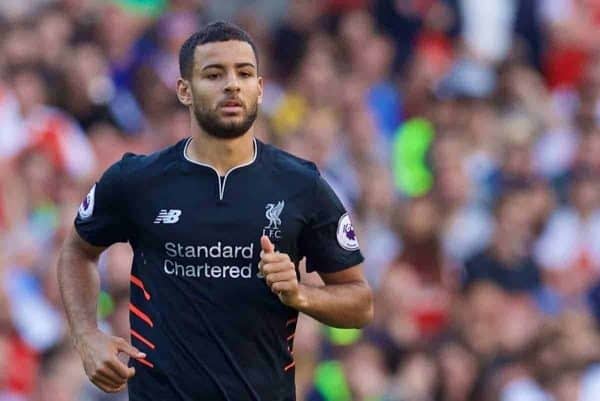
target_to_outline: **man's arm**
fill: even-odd
[[[325,286],[314,286],[298,283],[294,264],[287,254],[275,252],[273,245],[267,237],[261,237],[261,244],[262,249],[261,258],[261,269],[265,277],[266,282],[273,292],[277,294],[283,303],[300,311],[330,326],[348,328],[359,328],[368,324],[373,318],[373,303],[371,290],[362,272],[362,267],[358,265],[335,273],[319,273],[325,284]]]
[[[359,328],[364,326],[371,322],[374,311],[371,290],[363,275],[361,264],[338,272],[332,273],[319,273],[326,285],[318,287],[299,283],[298,302],[296,309],[330,326],[348,328],[352,327]]]
[[[146,356],[122,338],[111,336],[100,331],[97,324],[97,302],[99,291],[99,276],[96,266],[98,258],[105,248],[93,246],[82,239],[73,229],[64,244],[59,257],[57,272],[60,291],[75,345],[81,356],[86,373],[92,382],[101,389],[107,392],[116,392],[123,389],[128,379],[135,374],[134,368],[128,368],[118,357],[119,352],[123,352],[134,358],[142,358]]]
[[[93,246],[84,241],[73,229],[66,239],[59,256],[57,272],[60,291],[72,334],[76,343],[79,338],[86,333],[97,330],[97,301],[99,293],[100,281],[96,266],[99,256],[106,248]]]

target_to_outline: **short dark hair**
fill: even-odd
[[[250,44],[252,48],[256,58],[258,69],[258,53],[255,44],[249,34],[235,24],[223,21],[216,21],[207,25],[201,30],[193,34],[185,41],[180,50],[179,57],[179,61],[180,73],[183,78],[189,78],[192,74],[194,53],[197,46],[208,43],[215,42],[221,42],[233,40],[246,42]]]

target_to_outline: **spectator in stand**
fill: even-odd
[[[463,283],[467,288],[470,284],[483,280],[490,280],[507,291],[516,292],[524,291],[532,292],[540,288],[541,282],[540,271],[530,252],[530,247],[532,236],[531,206],[526,192],[522,190],[509,190],[497,202],[494,213],[496,220],[494,236],[490,247],[468,260],[465,264]]]

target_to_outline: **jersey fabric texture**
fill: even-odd
[[[147,156],[127,154],[107,170],[82,203],[74,226],[83,239],[93,245],[108,246],[116,242],[129,242],[134,252],[131,275],[130,325],[132,343],[147,354],[147,359],[130,361],[137,373],[129,382],[130,401],[287,401],[295,399],[294,369],[292,353],[297,311],[284,305],[269,289],[258,269],[261,235],[268,235],[278,251],[287,253],[296,264],[306,256],[308,271],[335,272],[360,264],[363,259],[348,215],[329,185],[322,179],[315,165],[254,139],[254,159],[221,177],[209,166],[194,162],[185,156],[189,138],[161,151]]]

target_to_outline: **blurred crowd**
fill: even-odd
[[[127,400],[127,394],[105,395],[88,383],[68,335],[55,275],[57,254],[82,198],[102,172],[125,152],[150,153],[189,135],[189,114],[175,99],[179,46],[205,22],[222,17],[238,23],[253,36],[259,49],[261,75],[265,77],[265,97],[256,126],[257,137],[315,162],[352,214],[366,260],[364,269],[376,296],[376,320],[364,330],[335,330],[302,316],[295,341],[298,401],[598,401],[600,397],[600,4],[597,0],[287,0],[267,1],[150,0],[1,0],[0,15],[0,401],[80,401]],[[119,243],[102,255],[99,265],[103,285],[98,311],[103,329],[129,339],[128,310],[130,247]]]

